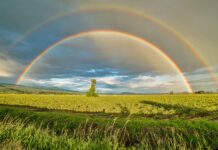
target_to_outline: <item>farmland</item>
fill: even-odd
[[[93,149],[158,149],[162,148],[169,149],[214,149],[218,148],[218,117],[218,94],[188,94],[166,95],[101,95],[98,97],[87,97],[84,95],[56,95],[48,94],[44,95],[40,94],[0,94],[0,149]]]
[[[0,94],[0,104],[11,105],[27,106],[39,108],[43,108],[51,110],[66,110],[74,112],[84,112],[107,113],[119,113],[130,114],[153,115],[163,115],[185,117],[189,117],[195,115],[197,116],[198,114],[205,115],[202,117],[213,117],[213,114],[217,113],[218,107],[218,94],[213,94],[195,95],[189,94],[185,95],[181,94],[175,95],[102,95],[99,97],[87,97],[84,95],[56,95],[20,94]]]

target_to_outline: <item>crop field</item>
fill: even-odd
[[[206,117],[213,116],[218,110],[218,94],[192,95],[193,94],[182,95],[184,94],[178,95],[105,95],[98,97],[87,97],[84,95],[46,95],[30,94],[32,95],[24,94],[0,94],[0,104],[10,105],[14,105],[27,106],[39,108],[44,108],[52,110],[68,110],[74,112],[83,112],[114,113],[133,114],[150,115],[177,116],[179,115],[185,117],[197,116],[198,114],[202,117]]]
[[[218,149],[218,94],[193,94],[161,95],[101,95],[98,97],[87,97],[84,95],[58,95],[26,94],[0,94],[0,149]]]

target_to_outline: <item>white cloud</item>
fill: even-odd
[[[97,71],[94,69],[92,69],[85,72],[91,73],[95,73]]]
[[[97,88],[98,92],[109,93],[132,92],[139,93],[160,92],[168,92],[172,90],[175,92],[183,92],[187,89],[186,85],[181,77],[181,74],[168,74],[151,76],[151,75],[141,75],[136,76],[136,75],[129,76],[123,75],[114,75],[108,76],[96,77],[97,83]],[[84,92],[88,90],[90,85],[90,81],[91,77],[79,76],[72,76],[74,77],[62,78],[39,79],[34,79],[28,78],[24,79],[23,83],[27,85],[49,86],[54,87],[58,87],[63,89],[67,89],[77,91],[82,91]],[[186,74],[191,82],[195,89],[201,88],[203,87],[199,85],[205,85],[205,86],[209,85],[213,83],[210,79],[210,75],[203,73],[196,73]]]
[[[107,76],[105,77],[97,77],[96,80],[101,83],[104,83],[112,85],[119,84],[122,82],[120,81],[126,77],[129,77],[127,76]]]
[[[0,55],[1,56],[0,59],[0,77],[5,77],[9,78],[12,77],[19,72],[22,67],[23,69],[23,65],[9,58],[6,57],[8,56]]]
[[[37,79],[25,78],[22,82],[21,84],[28,85],[41,86],[56,87],[64,89],[74,90],[85,91],[87,90],[89,84],[89,80],[87,78],[83,77],[74,77],[70,78],[59,78],[43,79]]]
[[[175,89],[184,89],[184,84],[181,78],[178,74],[174,74],[170,75],[160,75],[152,76],[140,75],[136,77],[131,79],[127,84],[128,88],[133,88],[131,89],[138,88],[148,89],[150,88],[155,89],[162,88],[166,88],[166,89],[171,87],[175,87]]]
[[[97,91],[105,93],[114,92],[114,90],[109,88],[98,88]]]
[[[24,80],[24,84],[29,85],[43,85],[48,83],[48,80],[44,80],[36,79],[25,78]]]
[[[14,76],[10,73],[4,70],[0,70],[0,77],[11,77]]]
[[[145,88],[154,87],[156,84],[156,79],[155,77],[147,76],[140,75],[134,78],[128,82],[127,87],[134,89],[135,88]]]
[[[139,75],[137,76],[111,76],[97,77],[96,79],[98,84],[97,88],[98,92],[102,92],[109,93],[113,92],[117,93],[122,92],[133,92],[138,93],[136,92],[142,93],[147,91],[151,91],[151,90],[168,92],[170,88],[171,89],[175,91],[185,91],[186,88],[184,84],[180,79],[181,78],[177,75],[161,75],[153,76]],[[72,90],[81,91],[87,91],[90,85],[90,78],[79,76],[73,76],[75,77],[65,78],[55,78],[39,80],[33,79],[24,79],[23,83],[27,85],[49,86]]]

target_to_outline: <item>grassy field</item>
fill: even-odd
[[[97,97],[87,97],[83,95],[55,95],[21,94],[0,94],[0,104],[28,106],[40,108],[46,108],[52,110],[67,110],[75,112],[90,112],[115,113],[147,115],[148,116],[177,117],[181,118],[182,117],[186,118],[187,117],[191,118],[202,117],[208,117],[212,119],[216,116],[218,109],[218,94],[192,95],[193,94],[187,95],[131,95],[108,95]]]
[[[50,95],[28,94],[0,94],[0,149],[218,149],[218,94],[195,95],[191,94],[165,95],[102,95],[99,97],[87,97],[83,95]]]

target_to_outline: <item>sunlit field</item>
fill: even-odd
[[[204,94],[195,95],[191,94],[183,95],[185,94],[175,95],[102,95],[98,97],[88,97],[84,95],[55,95],[19,94],[2,94],[0,97],[0,104],[12,105],[29,106],[39,108],[44,108],[52,110],[68,110],[74,112],[90,112],[117,113],[140,114],[149,115],[153,114],[164,115],[195,115],[203,113],[209,114],[214,113],[218,110],[218,94]]]
[[[88,97],[84,95],[57,95],[17,94],[0,94],[0,147],[5,149],[9,148],[32,149],[158,149],[162,148],[169,149],[214,149],[218,148],[218,116],[218,94],[195,94],[161,95],[101,95],[98,97]]]

